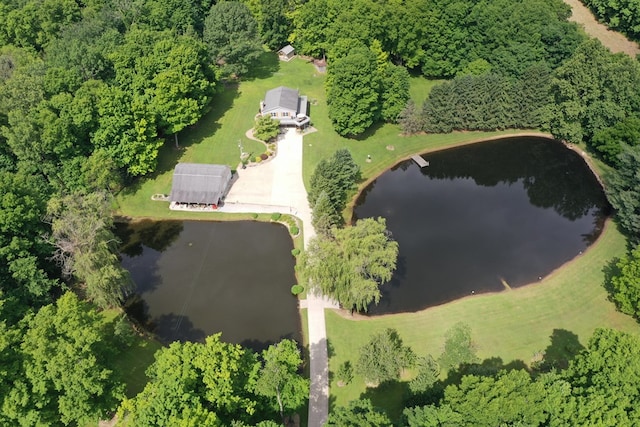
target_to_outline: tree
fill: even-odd
[[[95,192],[87,195],[75,194],[50,200],[48,210],[52,227],[51,242],[57,247],[54,257],[61,267],[63,274],[68,277],[72,275],[83,281],[86,286],[87,296],[99,306],[104,308],[118,306],[122,303],[133,285],[127,272],[121,266],[116,253],[115,238],[111,229],[112,219],[109,212],[111,199],[107,194]]]
[[[270,398],[275,398],[283,424],[285,420],[285,413],[299,409],[307,398],[309,384],[307,380],[298,373],[302,361],[296,341],[285,339],[276,344],[270,346],[262,352],[263,365],[260,370],[258,379],[255,386],[256,393]]]
[[[144,426],[159,426],[172,425],[169,420],[178,418],[183,423],[190,419],[205,420],[215,427],[217,418],[222,425],[229,425],[233,420],[248,421],[255,412],[258,402],[250,390],[257,379],[259,366],[254,353],[237,345],[225,343],[220,340],[220,333],[206,338],[205,343],[175,342],[155,354],[156,361],[147,369],[147,375],[150,379],[143,390],[132,399],[125,399],[117,412],[122,420],[125,416],[129,425]]]
[[[207,110],[215,90],[217,77],[216,73],[207,60],[206,48],[204,44],[190,36],[182,36],[177,38],[160,40],[154,47],[153,57],[162,60],[163,64],[157,67],[157,71],[152,80],[153,94],[152,102],[154,110],[158,116],[158,127],[164,133],[174,135],[177,147],[178,143],[177,133],[186,127],[197,122]]]
[[[605,177],[607,196],[610,202],[617,212],[617,217],[622,227],[631,234],[632,239],[636,240],[640,240],[640,176],[637,172],[640,168],[640,145],[632,147],[623,146],[622,152],[618,157],[618,168]]]
[[[612,126],[617,122],[624,119],[632,113],[640,109],[640,64],[623,54],[612,55],[597,39],[589,39],[578,46],[573,55],[555,70],[551,88],[555,100],[550,113],[551,120],[550,125],[551,131],[557,139],[574,142],[589,141],[598,130]]]
[[[326,192],[324,191],[320,193],[320,194],[312,211],[312,224],[317,234],[329,237],[331,234],[331,228],[341,226],[344,222],[344,220],[332,204]]]
[[[339,387],[345,386],[350,383],[353,379],[353,367],[349,361],[344,361],[339,367],[336,373],[337,382]]]
[[[440,367],[436,361],[431,355],[427,355],[427,356],[419,358],[417,362],[418,372],[416,377],[409,382],[409,389],[413,395],[418,395],[423,394],[429,390],[436,382],[440,375]]]
[[[329,415],[326,426],[329,427],[389,427],[393,425],[387,415],[381,410],[374,407],[369,399],[352,400],[346,407],[336,407]]]
[[[487,377],[471,375],[464,376],[459,385],[447,387],[441,404],[449,406],[453,411],[459,414],[464,421],[461,425],[478,426],[517,425],[522,422],[526,425],[544,425],[549,417],[548,408],[553,407],[546,400],[551,393],[546,392],[543,382],[534,382],[526,371],[522,370],[502,371],[495,377]]]
[[[617,272],[612,277],[608,278],[606,285],[610,292],[613,300],[622,312],[640,319],[640,246],[637,246],[630,254],[617,261],[616,266]]]
[[[609,164],[614,166],[618,166],[618,157],[623,150],[623,145],[633,146],[640,144],[640,117],[630,116],[610,127],[604,128],[595,132],[591,142],[592,146],[601,154],[603,159]]]
[[[422,118],[422,114],[420,110],[416,106],[413,100],[409,99],[405,106],[402,110],[398,115],[398,123],[401,128],[403,133],[409,135],[417,133],[422,131],[424,126]]]
[[[381,112],[382,119],[388,122],[396,123],[398,120],[409,99],[409,75],[406,68],[390,64],[385,64],[382,75],[383,77],[381,99],[382,103]]]
[[[3,415],[13,421],[14,425],[56,425],[60,423],[81,425],[106,417],[124,396],[124,384],[117,379],[113,370],[114,350],[107,338],[107,334],[102,317],[85,303],[79,301],[73,293],[68,292],[53,305],[43,307],[35,316],[27,317],[28,326],[20,346],[22,365],[10,390],[6,391],[2,408]]]
[[[258,26],[262,42],[273,51],[282,48],[287,42],[287,38],[291,32],[292,28],[291,16],[293,5],[291,0],[261,0],[261,12],[258,18]]]
[[[98,101],[98,127],[93,136],[92,141],[96,149],[103,149],[113,158],[119,168],[126,170],[129,175],[134,176],[144,175],[156,170],[158,151],[163,141],[158,139],[155,124],[156,118],[148,98],[143,96],[135,96],[116,86],[104,86],[100,93]]]
[[[15,173],[0,171],[0,279],[0,288],[4,297],[20,305],[35,307],[50,301],[50,292],[60,284],[49,276],[54,267],[48,260],[52,253],[52,247],[40,237],[48,232],[47,225],[41,221],[46,212],[46,202],[51,190],[46,184],[43,178],[26,170]]]
[[[212,61],[221,66],[225,75],[237,75],[246,74],[251,64],[258,59],[263,51],[260,44],[257,28],[257,23],[245,4],[234,1],[224,1],[212,6],[205,20],[203,38],[208,47]]]
[[[352,137],[361,134],[371,126],[380,116],[380,91],[381,80],[377,68],[376,58],[369,49],[354,49],[347,56],[334,60],[328,69],[326,84],[327,100],[329,107],[329,116],[337,133],[343,136],[348,136]]]
[[[443,352],[438,361],[440,366],[445,370],[456,369],[459,365],[475,363],[479,361],[474,348],[471,338],[471,329],[468,324],[458,323],[446,332],[444,348]]]
[[[409,346],[404,346],[402,340],[396,330],[388,328],[383,332],[373,335],[367,344],[360,348],[359,353],[359,357],[355,367],[357,373],[365,378],[368,383],[379,384],[388,381],[399,380],[402,370],[411,367],[415,361],[415,355]]]
[[[382,218],[369,218],[360,220],[353,226],[342,229],[332,228],[330,237],[317,236],[311,240],[308,250],[304,253],[301,261],[303,273],[309,281],[309,286],[339,301],[343,308],[352,310],[365,311],[370,304],[379,302],[381,295],[379,287],[390,280],[395,269],[398,253],[398,245],[386,229],[386,221]]]
[[[278,135],[280,130],[280,124],[278,120],[272,119],[269,115],[265,115],[260,117],[261,118],[256,119],[253,132],[254,136],[259,139],[266,142],[270,141]]]
[[[315,206],[321,193],[325,192],[331,205],[337,214],[341,213],[346,204],[347,193],[352,190],[360,178],[360,168],[355,162],[348,149],[344,148],[336,151],[330,159],[324,159],[319,162],[311,177],[308,198],[310,206]]]
[[[587,349],[570,362],[569,369],[562,375],[571,385],[571,394],[573,398],[567,402],[557,416],[561,422],[583,425],[636,425],[640,419],[638,408],[640,401],[640,390],[635,386],[640,380],[640,362],[636,356],[640,351],[640,341],[637,336],[624,332],[608,329],[597,329],[589,341]]]

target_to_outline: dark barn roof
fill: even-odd
[[[172,188],[170,198],[172,202],[186,203],[217,204],[225,194],[229,186],[231,179],[231,171],[228,165],[223,165],[186,163],[178,163],[174,171]]]

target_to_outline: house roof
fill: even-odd
[[[216,204],[224,195],[228,187],[231,180],[231,169],[226,165],[183,163],[178,163],[174,171],[172,188],[170,198],[172,202],[189,203]]]
[[[291,45],[287,45],[278,51],[278,53],[282,53],[286,55],[288,55],[294,52],[295,50]]]
[[[265,113],[278,109],[285,109],[298,113],[299,92],[296,90],[282,86],[268,91],[266,91],[262,112]]]

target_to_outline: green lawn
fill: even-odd
[[[536,352],[544,351],[550,344],[550,337],[555,329],[563,329],[577,335],[581,344],[585,346],[594,329],[598,327],[608,327],[640,334],[639,326],[633,319],[616,311],[614,305],[607,300],[607,295],[603,285],[603,267],[609,260],[624,253],[626,241],[610,220],[600,239],[582,255],[536,284],[501,293],[471,296],[454,302],[415,313],[375,317],[362,320],[342,316],[331,310],[326,311],[327,330],[332,356],[329,369],[334,373],[340,364],[347,360],[356,361],[359,347],[363,345],[372,334],[389,327],[397,329],[406,344],[410,345],[418,355],[432,354],[436,358],[442,353],[444,332],[457,322],[465,322],[471,326],[474,343],[481,359],[498,356],[506,363],[519,360],[528,365]],[[387,393],[366,390],[362,379],[357,377],[350,385],[339,389],[333,381],[331,385],[331,394],[337,405],[342,405],[366,393],[375,399],[380,398],[377,403],[388,408],[393,415],[399,414],[398,400],[386,400]],[[400,389],[403,384],[396,384]]]

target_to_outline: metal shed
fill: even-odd
[[[221,199],[225,196],[230,186],[232,175],[230,167],[225,165],[186,163],[178,163],[174,170],[172,187],[170,197],[170,202],[183,203],[189,203],[213,205],[219,204]]]

